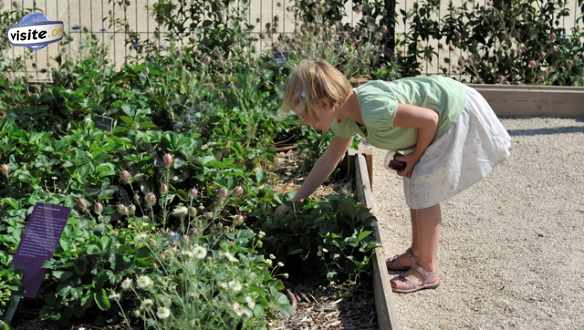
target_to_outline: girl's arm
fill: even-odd
[[[303,200],[312,194],[329,176],[342,158],[344,154],[351,142],[352,138],[343,138],[335,137],[328,146],[327,149],[316,162],[300,188],[297,192],[292,200],[294,202],[298,202]]]
[[[413,128],[417,128],[417,135],[416,148],[414,153],[401,158],[402,161],[406,161],[407,165],[405,169],[397,174],[410,177],[413,171],[413,169],[418,160],[421,158],[425,151],[432,142],[437,132],[439,117],[437,113],[431,109],[407,104],[399,104],[396,113],[394,120],[394,127]]]

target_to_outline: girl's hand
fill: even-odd
[[[413,153],[411,153],[411,154],[403,156],[397,156],[396,160],[405,162],[407,164],[406,165],[405,169],[396,173],[400,176],[407,177],[411,177],[414,168],[416,164],[419,160],[420,158],[417,154]]]

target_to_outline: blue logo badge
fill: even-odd
[[[18,24],[9,28],[7,32],[7,36],[11,44],[15,46],[27,47],[33,50],[39,50],[51,43],[57,42],[63,38],[64,32],[64,25],[62,21],[50,21],[43,13],[30,13],[22,18]]]

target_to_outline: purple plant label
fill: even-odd
[[[50,204],[37,203],[34,208],[32,213],[27,217],[26,225],[19,246],[13,259],[13,264],[15,268],[23,272],[22,285],[25,297],[32,298],[36,296],[41,285],[44,275],[43,263],[51,258],[58,243],[62,232],[67,222],[70,209],[62,206]]]

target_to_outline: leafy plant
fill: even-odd
[[[134,307],[126,308],[125,313],[127,323],[129,317],[141,320],[144,328],[167,329],[204,328],[231,329],[235,328],[248,329],[267,328],[266,318],[281,313],[289,315],[291,311],[291,306],[286,296],[281,293],[283,286],[280,281],[272,277],[268,260],[256,255],[256,248],[262,244],[256,234],[248,230],[230,232],[219,243],[199,238],[174,241],[159,236],[158,239],[146,241],[153,254],[157,256],[153,271],[135,278],[130,277],[125,279],[120,292],[109,295],[119,303],[130,300],[134,302]]]
[[[258,225],[267,235],[265,247],[266,253],[272,253],[286,264],[291,276],[305,276],[309,274],[316,275],[316,279],[323,279],[343,281],[347,280],[354,281],[360,276],[369,272],[369,262],[372,252],[376,245],[370,226],[373,217],[369,211],[349,197],[333,195],[322,201],[306,200],[304,204],[295,209],[285,216],[277,217],[262,214],[258,215],[261,221]]]

